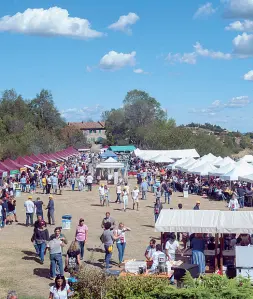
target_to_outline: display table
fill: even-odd
[[[204,250],[204,255],[207,256],[215,256],[215,250]],[[192,249],[190,248],[186,250],[185,250],[183,254],[185,256],[192,256]],[[217,249],[217,254],[221,253],[220,252],[220,250],[218,247]]]
[[[134,277],[132,276],[139,277],[144,277],[161,278],[165,278],[169,279],[173,276],[174,272],[175,271],[169,271],[168,273],[154,274],[150,274],[146,273],[142,274],[136,274],[130,273],[123,271],[122,271],[119,276],[121,277],[125,277],[129,276]]]

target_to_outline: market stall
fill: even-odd
[[[116,161],[116,160],[110,157],[106,161],[99,163],[96,167],[96,177],[100,176],[101,180],[105,180],[109,183],[113,184],[117,184],[121,176],[122,180],[126,174],[126,172],[124,168],[124,164]]]

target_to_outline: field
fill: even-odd
[[[88,241],[85,248],[85,259],[99,266],[102,266],[104,254],[98,249],[101,245],[99,238],[101,234],[101,222],[106,211],[110,211],[112,216],[117,223],[122,222],[133,230],[127,233],[127,245],[125,255],[125,259],[132,258],[143,259],[145,249],[152,237],[159,238],[159,234],[154,232],[154,219],[153,214],[154,194],[148,193],[147,200],[140,202],[140,211],[135,211],[129,210],[122,212],[120,204],[112,203],[109,208],[99,206],[98,188],[96,185],[91,192],[84,192],[64,190],[63,195],[54,196],[56,211],[56,225],[61,226],[61,217],[65,214],[69,214],[73,217],[71,230],[64,230],[69,242],[74,239],[75,228],[78,223],[79,218],[83,217],[89,229]],[[0,243],[1,247],[0,270],[1,274],[0,281],[0,298],[4,298],[9,290],[15,290],[25,298],[47,298],[50,286],[52,282],[49,278],[49,258],[47,253],[44,265],[40,265],[34,253],[33,245],[30,241],[33,229],[30,227],[25,227],[25,210],[23,205],[28,194],[22,194],[22,197],[17,198],[17,213],[19,222],[5,228],[0,231]],[[197,196],[191,196],[188,198],[183,198],[181,193],[175,193],[172,197],[171,205],[165,204],[164,208],[172,207],[177,208],[178,203],[182,203],[184,209],[192,209],[197,199],[201,200],[201,209],[227,209],[224,202],[216,202],[201,198]],[[116,200],[115,188],[111,186],[110,191],[111,202]],[[35,194],[33,198],[40,196],[46,205],[48,200],[47,195]],[[113,259],[117,263],[117,250],[114,250]],[[130,180],[130,186],[134,186],[136,180]],[[49,226],[49,231],[51,234],[55,228]],[[130,199],[129,204],[129,208],[133,207]]]

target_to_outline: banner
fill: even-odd
[[[19,174],[19,170],[11,170],[10,172],[10,176],[11,175]]]

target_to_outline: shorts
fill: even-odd
[[[133,202],[136,203],[140,202],[139,201],[139,198],[135,198],[137,199],[133,198]]]

